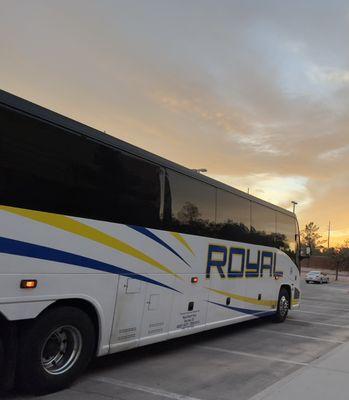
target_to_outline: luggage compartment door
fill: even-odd
[[[139,280],[124,276],[120,276],[119,279],[113,327],[111,338],[111,352],[131,348],[137,346],[140,336],[141,324],[145,303],[146,284]]]

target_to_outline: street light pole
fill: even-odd
[[[291,202],[293,205],[293,213],[295,213],[296,205],[299,204],[295,201],[291,201]]]

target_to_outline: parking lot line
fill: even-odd
[[[176,393],[170,392],[160,389],[147,386],[139,385],[135,383],[128,382],[108,377],[97,377],[89,380],[91,381],[108,384],[133,390],[151,394],[153,395],[171,399],[174,400],[202,400],[200,399],[183,395]]]
[[[290,364],[304,366],[308,365],[308,363],[303,362],[299,362],[290,360],[282,359],[275,357],[265,356],[253,353],[243,352],[225,349],[217,347],[207,346],[203,346],[199,345],[198,348],[205,349],[211,351],[220,352],[230,354],[243,356],[248,357],[257,358],[266,360],[273,361]]]
[[[323,301],[325,300],[321,300],[316,298],[302,298],[302,301],[315,302]],[[338,305],[343,306],[344,304],[344,302],[336,302],[328,300],[327,303],[335,305]]]
[[[271,333],[288,336],[301,338],[306,339],[314,340],[315,341],[319,341],[337,344],[341,344],[346,343],[342,341],[320,338],[311,336],[296,334],[279,331],[272,330],[266,329],[257,329],[260,331]]]
[[[311,314],[317,315],[330,316],[331,316],[330,313],[325,313],[309,311],[301,310],[295,310],[291,312]],[[343,319],[345,319],[349,318],[349,315],[337,316],[336,314],[336,318]]]
[[[345,308],[329,307],[321,305],[307,304],[303,302],[301,302],[301,306],[309,307],[314,308],[325,309],[329,310],[333,312],[334,311],[338,311],[349,312],[349,308]]]
[[[342,325],[325,323],[312,321],[305,320],[292,318],[288,318],[287,321],[296,322],[308,323],[309,324],[320,325],[333,327],[340,328],[349,329],[349,325]]]

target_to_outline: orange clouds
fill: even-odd
[[[347,200],[349,193],[349,52],[345,37],[349,37],[348,5],[339,1],[335,6],[321,2],[283,3],[276,1],[258,2],[202,1],[199,6],[194,2],[146,1],[89,2],[78,0],[73,3],[63,0],[57,3],[35,0],[29,3],[3,2],[0,16],[1,88],[43,105],[191,168],[206,167],[210,174],[242,189],[254,188],[256,195],[287,207],[292,199],[299,202],[299,216],[302,224],[314,219],[324,231],[330,218],[339,237],[348,237],[349,215]]]

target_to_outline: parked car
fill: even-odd
[[[320,271],[310,271],[310,272],[306,274],[306,279],[305,277],[306,283],[318,283],[322,284],[323,283],[329,283],[329,276],[326,274],[325,274]]]

